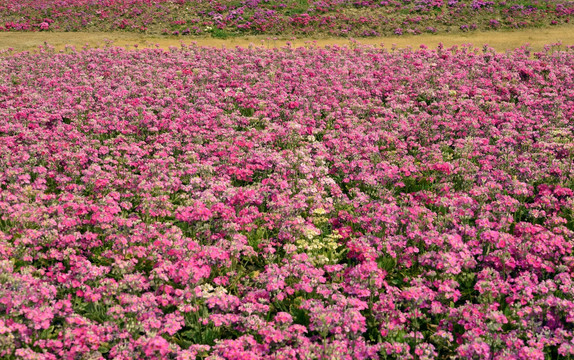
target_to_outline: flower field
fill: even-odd
[[[13,54],[0,58],[0,353],[1,359],[550,359],[574,355],[574,168],[574,49],[549,46],[545,52],[532,54],[525,47],[502,55],[487,48],[388,50],[360,46],[222,50],[183,45],[179,48],[130,51],[119,48]]]
[[[0,31],[101,31],[120,30],[173,35],[209,35],[221,38],[245,34],[269,34],[307,36],[311,35],[344,36],[375,36],[466,31],[492,29],[511,29],[525,27],[536,27],[568,23],[574,14],[574,1],[528,0],[364,0],[325,0],[319,1],[293,0],[118,0],[12,0],[0,3]]]

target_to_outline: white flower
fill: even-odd
[[[323,215],[327,213],[325,209],[321,208],[318,208],[313,211],[313,214],[319,215]]]

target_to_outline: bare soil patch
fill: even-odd
[[[294,47],[307,46],[314,44],[321,47],[332,45],[350,45],[354,40],[347,38],[320,38],[316,39],[308,38],[277,38],[266,36],[235,37],[224,39],[219,39],[208,37],[197,38],[148,35],[120,32],[24,32],[20,33],[12,32],[2,32],[0,36],[0,49],[6,49],[11,48],[18,52],[36,50],[40,45],[49,44],[59,50],[63,49],[68,45],[79,49],[85,46],[94,47],[101,47],[107,44],[129,48],[157,46],[166,49],[172,46],[180,46],[181,42],[188,44],[195,42],[200,46],[225,47],[235,47],[262,46],[271,48],[285,46],[289,41]],[[545,45],[561,42],[565,46],[574,45],[574,25],[568,25],[548,28],[524,29],[509,31],[478,31],[466,33],[427,35],[362,38],[356,40],[362,44],[403,48],[411,46],[415,48],[423,44],[433,49],[440,43],[447,47],[455,45],[471,44],[480,47],[486,44],[498,51],[503,52],[528,44],[535,52],[543,49]]]

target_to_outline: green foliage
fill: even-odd
[[[217,28],[213,28],[210,32],[210,33],[213,38],[222,39],[226,39],[234,35],[234,34],[226,30]]]
[[[249,117],[253,116],[255,112],[255,109],[247,107],[241,107],[240,106],[239,111],[242,116]]]
[[[456,303],[459,304],[463,304],[467,302],[476,303],[479,296],[479,292],[475,288],[477,281],[476,274],[472,272],[464,273],[465,272],[458,274],[455,279],[460,285],[459,290],[462,294]]]
[[[198,311],[186,313],[184,314],[185,324],[184,328],[177,333],[173,338],[174,341],[184,348],[189,348],[192,344],[215,345],[216,340],[231,339],[236,339],[240,334],[228,326],[215,326],[210,320],[206,326],[202,322],[209,317],[209,311],[205,305],[201,305]]]
[[[85,302],[85,300],[79,297],[75,297],[72,302],[72,307],[76,313],[98,323],[103,324],[111,319],[107,314],[109,307],[103,303],[95,302]]]
[[[568,229],[574,231],[574,210],[569,208],[563,208],[562,211],[562,217],[567,220],[566,226]]]
[[[46,177],[46,183],[47,187],[46,192],[48,194],[57,194],[55,195],[61,194],[61,189],[59,189],[58,185],[55,179],[51,177]]]
[[[401,188],[396,187],[395,191],[397,194],[404,193],[416,193],[420,191],[424,191],[431,190],[434,184],[427,179],[428,178],[411,176],[412,177],[405,177],[400,180],[406,185]]]
[[[381,256],[377,259],[378,267],[388,272],[389,274],[397,265],[397,259],[390,256]]]
[[[416,101],[420,102],[424,102],[428,105],[427,106],[437,101],[437,98],[426,94],[419,94],[416,99]]]

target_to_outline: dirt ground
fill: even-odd
[[[166,49],[171,46],[178,46],[182,43],[189,44],[194,41],[201,46],[209,46],[233,48],[237,46],[246,47],[251,44],[254,46],[277,47],[285,46],[288,41],[295,47],[304,46],[316,41],[316,46],[337,45],[351,45],[351,40],[347,38],[299,39],[278,39],[268,36],[234,37],[226,39],[177,37],[169,36],[153,36],[142,34],[119,32],[100,33],[88,32],[31,32],[27,33],[3,32],[0,35],[0,49],[12,48],[17,52],[34,50],[40,45],[47,43],[58,49],[64,49],[66,45],[71,45],[79,49],[87,45],[91,47],[98,47],[105,46],[107,41],[112,41],[112,45],[125,47],[133,49],[136,44],[141,47],[158,45]],[[564,45],[574,45],[574,25],[556,27],[529,29],[522,29],[513,31],[485,32],[476,32],[449,34],[385,37],[359,39],[359,43],[379,46],[383,44],[387,49],[395,45],[399,48],[411,46],[415,48],[422,44],[432,48],[442,43],[447,47],[454,45],[471,44],[481,48],[485,43],[501,52],[519,47],[528,43],[535,52],[543,49],[544,45],[560,42]]]

